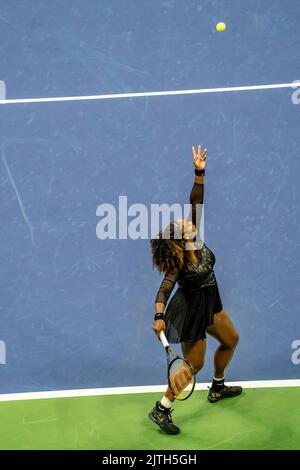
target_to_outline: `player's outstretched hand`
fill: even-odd
[[[197,154],[194,146],[192,147],[193,159],[194,165],[196,169],[201,170],[205,169],[207,150],[205,148],[201,156],[201,144],[200,146],[199,144]]]

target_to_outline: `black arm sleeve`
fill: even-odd
[[[191,207],[189,216],[189,220],[192,220],[193,224],[199,229],[202,212],[202,206],[204,198],[204,184],[200,184],[195,181],[190,194],[190,201]],[[158,291],[155,301],[155,303],[161,303],[166,306],[167,302],[174,287],[177,281],[179,273],[166,273]]]
[[[177,281],[178,275],[178,273],[166,273],[158,291],[155,301],[155,303],[161,303],[165,305],[166,305],[169,297]]]
[[[204,199],[204,184],[201,184],[194,182],[194,184],[191,191],[190,196],[191,212],[190,210],[189,221],[190,219],[199,231],[201,217],[202,215],[202,207]]]

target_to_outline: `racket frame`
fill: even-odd
[[[160,335],[160,338],[163,345],[165,349],[167,357],[168,377],[168,384],[173,394],[174,398],[180,401],[183,401],[189,398],[192,394],[194,390],[196,382],[195,379],[195,373],[193,368],[191,364],[184,358],[183,358],[176,353],[170,346],[167,340],[163,331],[162,331]],[[191,371],[193,378],[193,384],[189,394],[186,397],[182,398],[175,394],[171,385],[170,376],[170,371],[172,364],[178,359],[179,359],[185,362],[189,367]],[[174,357],[175,356],[173,360],[171,362],[170,355],[171,353]]]

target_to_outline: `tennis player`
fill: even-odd
[[[224,398],[236,396],[242,394],[242,388],[238,386],[226,386],[224,382],[225,378],[225,372],[239,341],[239,337],[228,315],[223,308],[216,278],[213,269],[215,262],[215,255],[206,245],[199,235],[200,222],[204,195],[204,180],[207,150],[206,148],[201,155],[201,145],[197,151],[192,147],[195,171],[194,184],[190,195],[191,211],[188,221],[183,219],[172,222],[151,241],[153,264],[159,271],[165,274],[157,294],[155,302],[156,315],[152,327],[159,339],[160,332],[164,330],[169,343],[181,343],[181,347],[184,358],[193,366],[195,373],[199,372],[204,364],[206,345],[206,332],[220,342],[214,357],[214,374],[213,381],[208,393],[208,399],[211,403],[215,403]],[[174,397],[169,387],[161,400],[157,402],[155,406],[149,414],[149,418],[168,434],[177,434],[181,431],[172,421],[171,408]],[[179,286],[168,304],[168,300],[177,281]]]

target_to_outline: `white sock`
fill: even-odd
[[[172,402],[165,396],[163,396],[163,397],[160,401],[161,404],[166,408],[171,408],[172,404]]]

